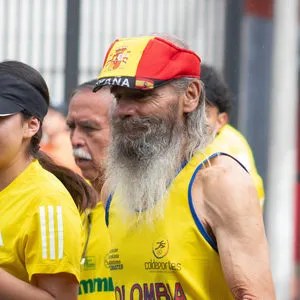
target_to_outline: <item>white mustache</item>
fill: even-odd
[[[83,148],[74,148],[73,151],[73,155],[75,158],[79,158],[88,160],[92,160],[92,158],[91,154],[90,154],[82,149]]]

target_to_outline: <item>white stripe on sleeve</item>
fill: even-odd
[[[1,232],[0,233],[0,246],[4,246],[4,245]]]
[[[55,236],[54,219],[54,211],[53,206],[48,206],[48,210],[49,228],[50,246],[50,259],[53,260],[56,258],[55,251]]]
[[[40,206],[39,208],[40,212],[40,221],[41,231],[41,235],[42,257],[43,259],[47,259],[47,240],[46,223],[46,219],[45,208],[44,206]]]
[[[64,248],[64,236],[63,221],[62,210],[62,206],[58,206],[56,207],[57,215],[58,233],[58,258],[61,259],[63,258]]]

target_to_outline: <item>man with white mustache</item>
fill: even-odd
[[[94,188],[100,193],[103,183],[104,177],[104,168],[110,136],[109,111],[113,96],[110,92],[109,88],[104,89],[101,93],[97,95],[91,91],[95,81],[91,81],[81,85],[75,90],[71,96],[68,115],[67,118],[67,124],[70,131],[70,135],[73,151],[73,153],[77,166],[81,169],[83,177],[89,180]]]
[[[265,235],[262,214],[256,191],[250,176],[240,163],[225,153],[215,153],[206,146],[212,140],[205,113],[205,92],[200,77],[200,58],[176,37],[152,35],[118,39],[109,48],[97,83],[94,89],[96,93],[105,86],[110,86],[116,100],[112,113],[112,135],[107,162],[107,181],[102,191],[101,197],[106,206],[106,219],[112,243],[108,264],[111,270],[115,288],[116,299],[191,299],[195,300],[224,299],[275,299],[273,284],[270,269],[268,247]]]
[[[96,80],[80,84],[74,91],[71,96],[67,118],[67,124],[69,128],[72,147],[76,164],[80,168],[83,175],[91,184],[98,193],[100,198],[100,193],[104,180],[104,172],[107,154],[107,150],[110,139],[110,124],[109,120],[110,108],[113,100],[113,96],[110,92],[109,88],[106,88],[98,94],[92,93]],[[105,212],[102,204],[99,200],[95,208],[84,212],[82,216],[82,220],[85,231],[84,238],[84,247],[82,255],[81,278],[78,298],[82,300],[103,299],[114,299],[114,290],[109,268],[106,265],[105,259],[108,254],[110,246],[110,241],[109,236],[105,222]]]

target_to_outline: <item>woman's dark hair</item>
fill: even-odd
[[[87,207],[92,208],[96,205],[98,199],[96,192],[80,175],[65,167],[58,165],[45,153],[40,150],[40,143],[42,136],[42,127],[41,125],[38,131],[31,139],[30,148],[29,150],[31,155],[38,160],[42,167],[56,176],[64,185],[71,195],[75,203],[80,211],[84,211]],[[4,71],[25,81],[36,89],[41,94],[48,106],[50,101],[49,92],[47,85],[41,74],[35,69],[28,65],[18,61],[5,61],[0,63],[0,71]],[[22,112],[24,119],[28,119],[33,116],[25,111]]]

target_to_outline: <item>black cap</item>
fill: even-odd
[[[26,111],[36,117],[37,117],[41,122],[47,113],[48,106],[45,100],[41,94],[32,86],[25,81],[17,77],[5,72],[0,72],[0,116],[6,116],[15,114],[22,111]]]

